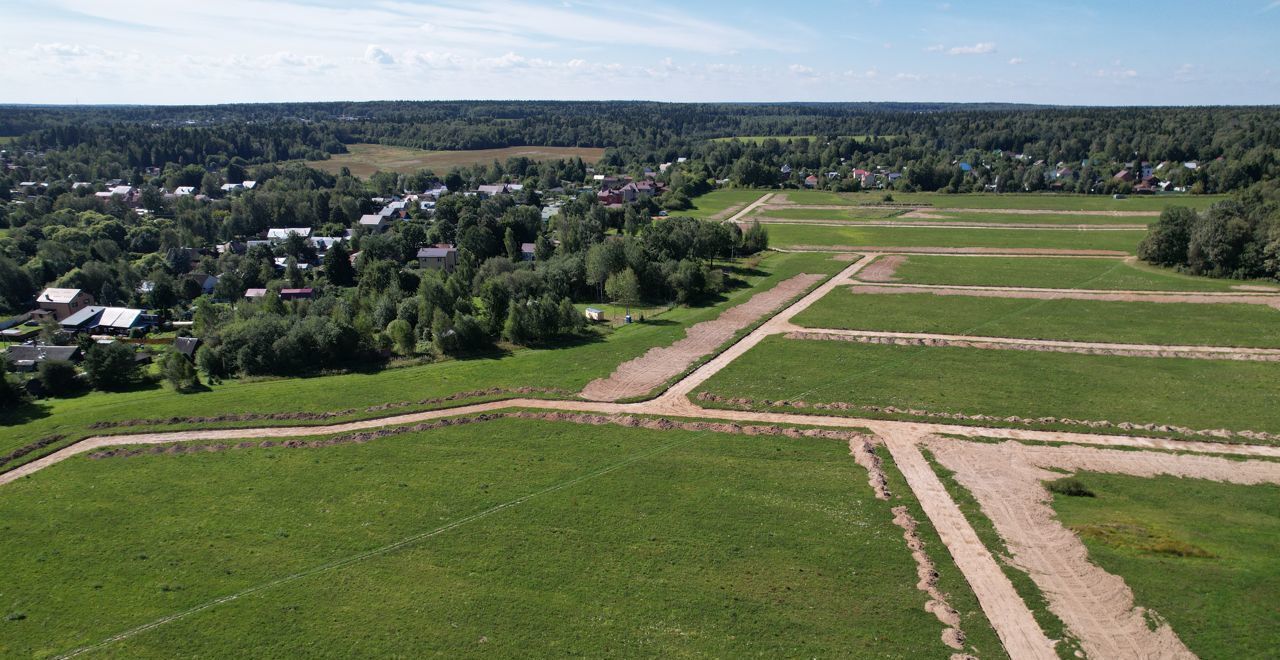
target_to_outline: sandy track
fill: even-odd
[[[780,283],[769,290],[756,294],[747,301],[727,310],[714,320],[695,324],[687,329],[686,336],[669,346],[652,348],[640,357],[623,363],[607,378],[595,379],[584,388],[581,395],[588,400],[611,401],[644,395],[687,369],[698,360],[714,351],[740,331],[797,296],[815,283],[823,279],[822,275],[800,274]]]
[[[1178,295],[1205,298],[1217,298],[1240,299],[1269,299],[1273,302],[1280,302],[1280,289],[1265,289],[1260,287],[1243,290],[1232,287],[1232,291],[1179,291],[1063,288],[1045,287],[950,284],[929,284],[901,282],[896,279],[879,281],[870,280],[862,275],[853,279],[857,282],[883,287],[894,287],[918,289],[923,291],[950,290],[965,292],[973,291],[1004,292],[1025,292],[1057,294],[1066,293],[1133,296],[1134,297]],[[902,257],[904,262],[908,255],[890,255]],[[1014,258],[1015,254],[1007,257]]]
[[[1039,627],[1032,613],[951,498],[916,446],[917,435],[896,429],[881,429],[885,441],[897,466],[904,476],[930,521],[973,590],[983,610],[1011,658],[1057,659],[1053,644]]]
[[[1280,362],[1280,349],[1201,346],[1126,344],[959,335],[810,328],[797,328],[786,333],[787,339],[845,341],[868,344],[882,344],[906,346],[935,346],[1000,350],[1010,350],[1138,357],[1200,359],[1269,362]]]
[[[848,287],[851,292],[857,294],[888,295],[906,293],[923,293],[941,296],[959,296],[1051,300],[1069,299],[1082,300],[1126,302],[1220,304],[1244,304],[1267,305],[1280,310],[1280,296],[1263,294],[1233,293],[1130,292],[1060,289],[1002,288],[897,284],[859,284]]]
[[[1034,256],[1066,256],[1127,258],[1131,256],[1128,252],[1112,250],[1080,249],[1015,248],[971,247],[910,247],[890,246],[802,245],[787,246],[785,251],[808,252],[856,252],[867,253],[871,252],[903,254],[967,255]]]
[[[1280,463],[1255,461],[1233,461],[1214,457],[1173,455],[1079,447],[1031,447],[1015,443],[995,445],[933,439],[925,443],[944,467],[955,472],[955,479],[972,493],[1011,551],[1014,564],[1027,571],[1048,600],[1050,608],[1071,630],[1089,656],[1101,658],[1195,658],[1167,624],[1162,623],[1153,631],[1148,625],[1146,612],[1135,604],[1132,592],[1123,580],[1090,563],[1084,543],[1056,519],[1049,494],[1041,482],[1063,476],[1044,468],[1097,471],[1147,477],[1162,474],[1247,484],[1280,483]]]

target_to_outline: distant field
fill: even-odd
[[[1146,231],[1088,231],[1013,229],[955,229],[924,227],[840,227],[791,224],[774,224],[769,226],[770,246],[777,248],[800,246],[829,247],[833,246],[920,247],[966,247],[1107,250],[1133,253]]]
[[[9,144],[17,140],[19,136],[0,136],[0,145]]]
[[[704,219],[719,215],[724,215],[721,219],[725,219],[758,199],[770,191],[751,189],[728,188],[716,190],[693,199],[694,208],[690,210],[675,212],[674,215],[681,215]]]
[[[1088,420],[1184,425],[1196,429],[1226,429],[1280,432],[1280,407],[1275,405],[1275,383],[1280,367],[1274,363],[1110,356],[945,347],[878,345],[812,340],[795,340],[770,336],[698,388],[725,397],[816,402],[845,402],[861,405],[911,407],[934,412],[1036,417],[1049,416]],[[861,411],[823,411],[858,417],[907,417]]]
[[[1105,195],[1082,195],[1049,193],[1005,194],[961,194],[892,192],[894,203],[907,204],[925,204],[940,208],[1023,209],[1056,211],[1159,211],[1170,206],[1184,206],[1199,209],[1203,209],[1218,201],[1224,200],[1227,196],[1217,195],[1181,195],[1175,194],[1148,196],[1131,196],[1125,199],[1117,200]],[[853,203],[878,203],[884,195],[884,190],[846,194]]]
[[[795,323],[804,327],[1005,337],[1055,340],[1174,345],[1202,345],[1280,348],[1280,311],[1264,305],[1130,302],[1061,299],[1039,300],[966,296],[940,296],[927,293],[857,294],[839,286],[795,318]]]
[[[802,135],[796,136],[735,136],[712,138],[711,141],[716,142],[727,142],[735,140],[757,144],[761,143],[769,139],[775,139],[781,142],[785,142],[789,140],[809,139],[810,141],[818,139],[818,136],[812,135]],[[839,136],[842,137],[851,138],[859,142],[868,142],[873,136],[865,135],[853,135],[851,136]],[[884,139],[891,139],[895,136],[879,136]]]
[[[318,449],[238,449],[224,452],[71,460],[5,487],[0,500],[3,612],[0,656],[54,656],[248,589],[262,589],[107,644],[101,654],[113,657],[278,657],[302,655],[380,657],[441,656],[878,657],[947,657],[939,621],[924,609],[915,564],[886,502],[875,500],[864,472],[841,441],[665,431],[521,420],[504,420]],[[984,658],[1005,658],[975,599],[923,517],[921,526],[951,602],[962,614],[970,651]],[[387,552],[363,554],[412,537],[415,541]],[[898,502],[917,506],[905,487]]]
[[[898,265],[893,276],[895,282],[918,284],[946,284],[972,286],[989,286],[1149,291],[1228,291],[1234,286],[1254,283],[1191,276],[1152,266],[1112,259],[990,257],[909,255]]]
[[[254,413],[352,411],[333,421],[375,417],[414,410],[436,408],[458,403],[416,404],[420,400],[491,388],[544,387],[576,392],[595,378],[607,376],[621,362],[641,355],[651,347],[668,345],[683,337],[687,326],[717,317],[721,312],[798,273],[835,273],[845,265],[831,259],[829,254],[770,254],[751,272],[732,274],[748,285],[730,292],[720,304],[691,307],[678,306],[647,323],[627,325],[603,336],[591,336],[580,343],[559,348],[525,349],[503,356],[490,356],[384,370],[380,372],[265,380],[229,380],[206,391],[183,395],[161,386],[129,392],[95,392],[74,398],[45,400],[23,410],[0,412],[0,456],[53,434],[65,436],[59,446],[94,433],[88,425],[101,421]],[[322,423],[292,420],[259,420],[251,422],[158,425],[147,428],[152,430],[196,427],[289,425]],[[365,408],[389,402],[415,402],[412,406],[370,411]],[[35,454],[0,467],[5,470],[39,455]],[[465,399],[469,403],[496,397],[481,395]]]
[[[599,160],[604,154],[604,148],[527,146],[463,151],[429,151],[403,147],[374,144],[347,144],[349,154],[334,154],[329,160],[305,162],[308,166],[337,174],[343,166],[349,168],[352,174],[358,177],[367,177],[377,171],[409,173],[424,169],[429,169],[441,174],[453,168],[478,164],[489,164],[495,160],[503,162],[512,157],[525,157],[535,160],[546,160],[580,158],[589,163]]]
[[[1096,497],[1054,496],[1053,505],[1060,520],[1083,538],[1091,561],[1110,573],[1120,576],[1133,591],[1137,604],[1151,607],[1163,617],[1193,653],[1202,658],[1258,658],[1271,656],[1280,645],[1280,613],[1275,597],[1280,591],[1280,487],[1269,485],[1246,486],[1172,477],[1143,478],[1108,474],[1082,473],[1075,475]]]

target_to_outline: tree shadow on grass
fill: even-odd
[[[18,407],[0,410],[0,427],[11,426],[18,426],[52,416],[51,406],[43,403],[32,402],[23,404]]]

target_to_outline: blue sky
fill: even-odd
[[[1073,104],[1280,104],[1280,0],[1108,2],[846,0],[838,3],[738,1],[614,3],[589,1],[481,0],[340,2],[336,0],[220,0],[213,2],[62,0],[0,0],[0,103],[199,103],[313,100],[428,99],[647,99],[669,101],[992,101]]]

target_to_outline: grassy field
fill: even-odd
[[[547,160],[581,158],[590,164],[602,158],[605,150],[600,148],[534,146],[460,151],[429,151],[403,147],[375,144],[352,144],[347,146],[350,153],[334,155],[328,160],[306,162],[307,166],[336,174],[344,167],[349,168],[352,174],[358,177],[367,177],[377,171],[409,173],[424,169],[429,169],[441,174],[453,168],[479,164],[489,164],[496,160],[502,162],[513,157],[525,157],[534,160]]]
[[[1137,262],[1129,262],[1113,259],[1065,258],[909,255],[898,266],[894,275],[894,282],[918,284],[947,284],[951,285],[1089,289],[1100,290],[1224,292],[1244,282],[1186,275]],[[1273,285],[1279,293],[1280,287]]]
[[[802,208],[781,208],[755,211],[752,216],[756,216],[788,220],[843,221],[852,221],[879,220],[891,218],[902,213],[902,210],[882,208],[869,208],[851,207],[839,210]]]
[[[1119,475],[1083,473],[1076,477],[1097,495],[1093,498],[1055,495],[1053,504],[1061,521],[1080,534],[1089,550],[1090,560],[1111,573],[1121,576],[1134,592],[1138,605],[1150,607],[1163,616],[1191,651],[1203,658],[1258,658],[1272,656],[1280,645],[1280,612],[1275,599],[1280,590],[1280,488],[1269,485],[1246,486],[1171,477],[1142,478]]]
[[[257,590],[110,644],[103,651],[120,657],[411,656],[428,649],[443,656],[783,656],[942,657],[950,652],[940,641],[941,624],[923,608],[915,567],[887,504],[874,499],[863,472],[840,442],[506,420],[321,449],[260,449],[93,460],[77,458],[0,490],[5,616],[0,655],[44,657],[94,643],[125,630],[247,590]],[[936,542],[928,548],[943,569],[943,587],[964,614],[972,652],[987,658],[1004,657],[968,590]]]
[[[1184,206],[1203,210],[1216,202],[1227,198],[1222,195],[1182,195],[1174,194],[1150,196],[1133,196],[1119,200],[1103,195],[1085,195],[1042,193],[1010,194],[980,194],[909,193],[896,191],[891,193],[895,203],[928,205],[940,208],[1023,209],[1053,211],[1159,211],[1170,206]],[[852,193],[845,195],[854,203],[867,204],[878,203],[884,195],[884,191],[871,191],[860,193]]]
[[[1257,347],[1280,347],[1280,311],[1264,305],[1128,302],[1062,299],[1045,300],[967,296],[942,296],[926,293],[880,294],[856,294],[843,287],[834,290],[793,319],[797,324],[806,327],[947,334],[1038,339],[1146,344]]]
[[[858,405],[909,407],[934,412],[1058,418],[1181,425],[1196,429],[1225,429],[1280,432],[1280,408],[1275,405],[1274,382],[1280,371],[1277,364],[1165,358],[1145,358],[940,347],[914,347],[811,340],[790,340],[776,335],[766,339],[706,382],[699,390],[726,397],[815,402],[846,402]],[[850,416],[906,418],[910,417],[848,410]],[[1050,429],[1076,427],[1044,425]]]
[[[1044,249],[1105,250],[1133,253],[1146,231],[1076,231],[1021,229],[958,229],[923,227],[891,227],[823,226],[788,224],[775,224],[768,227],[771,247],[784,248],[799,246],[836,247],[935,247],[1039,248]]]
[[[1071,214],[1047,212],[1041,213],[1009,213],[998,211],[976,211],[954,212],[926,210],[921,213],[932,217],[915,219],[924,222],[953,223],[961,222],[972,223],[1030,224],[1068,225],[1148,225],[1158,219],[1154,217],[1083,214]]]
[[[739,189],[733,188],[716,190],[693,199],[694,208],[686,211],[675,212],[674,215],[679,215],[700,218],[708,218],[724,213],[726,218],[733,213],[725,213],[730,209],[739,210],[754,202],[768,192],[754,189]]]
[[[716,317],[725,310],[798,273],[836,273],[845,265],[824,254],[770,254],[753,270],[736,275],[748,285],[732,291],[720,303],[699,307],[677,307],[643,324],[633,324],[580,344],[558,348],[520,350],[511,354],[362,373],[318,377],[248,381],[231,380],[204,392],[182,395],[160,386],[124,393],[93,392],[76,398],[47,400],[19,411],[0,415],[0,456],[55,433],[67,436],[57,447],[94,433],[87,426],[95,422],[140,418],[154,419],[244,413],[316,412],[356,409],[353,413],[328,421],[368,418],[454,404],[420,405],[370,412],[364,408],[390,402],[414,401],[495,387],[544,387],[576,392],[595,378],[607,376],[619,363],[643,354],[650,347],[668,345],[683,337],[687,326]],[[251,426],[304,424],[308,421],[252,421]],[[7,469],[39,455],[34,454],[0,467]],[[149,427],[179,429],[191,426],[179,424]],[[490,396],[467,399],[472,402],[499,397]],[[245,426],[245,422],[221,424]]]
[[[784,143],[790,140],[795,140],[806,139],[812,141],[818,139],[818,136],[812,135],[804,135],[800,136],[735,136],[712,138],[711,142],[727,142],[735,140],[748,143],[759,144],[769,139],[775,139]],[[851,136],[840,136],[854,139],[859,142],[868,142],[872,137],[868,135],[853,135]],[[879,136],[884,139],[891,139],[895,136]]]

